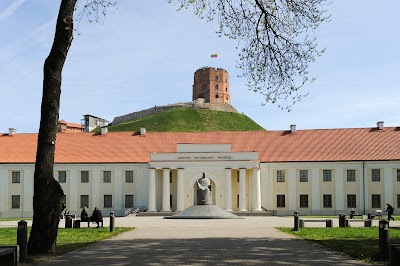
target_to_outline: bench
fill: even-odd
[[[315,223],[316,222],[324,222],[326,225],[326,227],[332,227],[332,219],[322,219],[324,220],[320,219],[319,220],[313,219],[307,219],[309,220],[304,219],[300,219],[299,222],[299,227],[302,228],[304,227],[304,223],[307,222]]]
[[[73,223],[73,228],[80,228],[80,223],[86,223],[86,221],[81,221],[80,219],[76,219]],[[100,223],[98,224],[101,224],[101,227],[103,227],[103,220],[102,220],[98,222]],[[88,225],[89,228],[90,226],[91,221],[87,221]]]
[[[16,246],[0,246],[0,265],[5,266],[13,266],[18,264],[18,247]]]
[[[350,219],[354,219],[354,217],[362,217],[362,219],[364,219],[363,215],[364,216],[363,214],[357,214],[351,215],[350,213]]]
[[[364,222],[364,227],[371,227],[372,225],[372,221],[374,220],[370,219],[346,219],[346,225],[344,226],[349,227],[349,223],[352,222]]]

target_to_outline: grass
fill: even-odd
[[[101,228],[58,228],[57,247],[57,255],[61,255],[74,250],[84,247],[88,245],[117,235],[134,229],[130,228],[121,227],[117,228],[114,232],[110,232],[108,227],[103,227]],[[17,228],[0,228],[0,245],[16,245],[17,241]],[[33,263],[41,262],[51,258],[51,256],[36,256],[28,260]],[[31,227],[28,227],[28,238],[30,231]]]
[[[292,228],[278,228],[280,231],[291,234],[310,241],[320,244],[324,246],[347,254],[354,258],[371,262],[383,262],[379,255],[379,231],[378,227],[356,228],[346,227],[348,228],[303,228],[298,231],[292,231]],[[391,244],[400,244],[400,228],[390,228],[390,234]]]
[[[27,221],[28,220],[32,220],[32,217],[28,217],[26,218],[0,218],[0,221],[19,221],[23,220]]]
[[[111,132],[116,131],[128,131],[132,132],[139,131],[141,127],[145,127],[148,132],[196,132],[219,131],[245,131],[264,130],[262,127],[248,117],[242,114],[204,109],[197,109],[181,107],[177,107],[164,112],[151,115],[112,126],[107,129]],[[99,132],[99,128],[95,130]]]

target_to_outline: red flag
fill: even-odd
[[[217,58],[217,54],[211,54],[211,58]]]

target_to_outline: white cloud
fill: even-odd
[[[0,13],[0,21],[10,16],[15,13],[22,4],[28,0],[15,0],[12,4],[7,7],[4,11]]]

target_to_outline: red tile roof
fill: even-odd
[[[268,131],[226,132],[184,133],[169,132],[147,133],[143,136],[130,132],[109,132],[106,136],[93,133],[65,134],[59,133],[57,137],[55,163],[62,163],[144,163],[150,161],[150,152],[177,152],[177,143],[216,144],[231,144],[232,152],[239,152],[258,151],[260,162],[294,162],[317,161],[341,161],[400,160],[400,127],[387,127],[382,130],[374,128],[338,129],[298,130],[294,133],[287,131]],[[3,133],[0,137],[0,163],[34,163],[36,154],[37,134],[16,134],[12,136]]]

